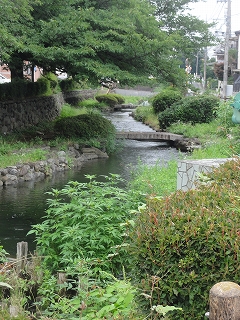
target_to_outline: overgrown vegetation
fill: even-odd
[[[110,153],[114,151],[116,147],[115,134],[115,129],[110,121],[101,116],[99,112],[96,109],[80,108],[73,107],[68,104],[66,104],[62,107],[60,115],[55,121],[46,123],[40,123],[36,126],[31,126],[7,135],[1,135],[0,138],[1,145],[0,146],[0,167],[3,168],[10,165],[15,165],[19,163],[42,160],[46,159],[47,154],[46,150],[42,149],[45,146],[56,147],[62,150],[67,150],[68,147],[76,143],[82,146],[93,146]]]
[[[122,272],[122,268],[124,265],[128,266],[130,258],[127,254],[123,244],[126,225],[131,217],[130,210],[135,208],[138,201],[137,195],[133,192],[128,192],[116,186],[121,180],[118,175],[109,175],[106,182],[97,182],[95,176],[85,176],[89,179],[89,183],[69,182],[67,186],[61,190],[52,190],[49,194],[52,199],[48,201],[49,210],[48,208],[43,224],[35,225],[30,233],[34,232],[36,236],[38,252],[41,256],[45,256],[44,262],[49,270],[64,270],[83,258],[89,261],[103,270],[114,273],[115,276]]]
[[[25,280],[13,275],[15,269],[0,275],[0,282],[19,288],[17,292],[21,299],[17,300],[20,309],[19,320],[27,319],[28,306],[43,319],[82,319],[86,320],[97,319],[141,320],[146,319],[201,319],[208,308],[208,296],[210,287],[221,280],[229,280],[238,282],[239,260],[239,225],[238,192],[240,185],[240,161],[237,156],[233,161],[227,163],[204,177],[198,189],[185,192],[176,191],[176,178],[177,164],[173,161],[164,166],[156,164],[152,169],[140,164],[137,172],[133,172],[132,180],[126,189],[118,186],[119,176],[111,175],[103,182],[96,182],[95,176],[88,176],[89,182],[85,184],[71,182],[61,190],[52,190],[49,194],[48,208],[43,222],[33,227],[31,232],[36,234],[39,253],[44,258],[32,257],[32,261],[38,260],[38,266],[31,267],[30,263],[24,271]],[[238,154],[239,127],[231,122],[231,109],[228,103],[224,102],[214,108],[215,119],[209,123],[195,124],[179,122],[172,124],[169,131],[200,138],[203,147],[193,152],[192,158],[210,158],[234,156]],[[0,292],[0,299],[13,305],[14,299],[7,297],[5,289]],[[2,313],[5,320],[11,319],[6,308]],[[151,107],[140,107],[146,110],[146,119],[152,111]],[[56,273],[62,274],[63,278],[61,284]],[[3,263],[7,254],[2,252]]]
[[[147,294],[153,290],[153,302],[168,305],[181,306],[184,311],[182,316],[178,314],[177,319],[202,319],[205,311],[208,307],[208,296],[210,288],[217,282],[230,280],[239,283],[239,247],[240,243],[239,230],[239,201],[238,192],[240,181],[240,160],[236,158],[210,173],[206,184],[199,184],[198,189],[185,192],[179,191],[163,198],[149,196],[145,206],[140,207],[135,220],[135,225],[132,229],[131,238],[133,246],[131,255],[136,258],[133,272],[142,289]],[[175,315],[169,319],[176,319]]]

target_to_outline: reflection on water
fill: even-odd
[[[85,174],[97,175],[120,174],[124,179],[128,180],[133,169],[137,166],[139,162],[149,165],[157,164],[162,165],[172,159],[178,158],[178,151],[161,142],[153,142],[126,140],[123,144],[123,148],[117,153],[111,156],[107,159],[93,160],[84,163],[81,168],[74,170],[70,170],[65,173],[61,172],[40,182],[27,182],[17,187],[8,186],[0,190],[0,243],[13,257],[16,253],[16,244],[20,241],[28,241],[30,250],[33,251],[35,247],[33,240],[33,236],[26,236],[32,225],[40,222],[44,214],[46,207],[46,199],[50,196],[45,193],[53,188],[61,189],[69,180],[74,180],[83,182],[87,180]],[[130,111],[118,112],[106,115],[106,117],[110,118],[118,130],[133,131],[152,131],[150,128],[136,121],[129,115]]]

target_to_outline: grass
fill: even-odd
[[[150,167],[144,164],[139,163],[136,169],[132,173],[131,180],[129,184],[129,188],[133,190],[138,190],[144,194],[159,195],[163,196],[175,191],[176,189],[177,162],[173,160],[166,163],[168,164],[157,163],[153,166]]]
[[[198,138],[203,146],[199,149],[195,149],[192,153],[182,153],[181,157],[185,159],[204,159],[229,158],[240,154],[240,146],[239,142],[240,134],[239,125],[233,124],[231,120],[232,112],[232,108],[229,103],[221,102],[218,109],[216,111],[216,119],[210,123],[206,124],[207,123],[192,125],[189,123],[176,123],[167,128],[168,132],[179,134],[189,138]],[[144,165],[139,165],[135,172],[132,175],[131,187],[147,194],[155,194],[163,196],[176,190],[177,161],[173,160],[166,166],[155,165],[154,167],[148,167]],[[153,127],[156,121],[157,117],[152,111],[152,107],[137,107],[135,114],[135,118]]]
[[[0,167],[3,168],[14,165],[29,162],[35,162],[40,160],[44,160],[46,159],[47,151],[46,151],[42,149],[35,149],[31,150],[23,149],[20,151],[5,153],[3,154],[5,155],[1,155],[0,163]]]
[[[138,106],[134,112],[134,118],[138,121],[144,122],[144,123],[148,125],[155,130],[159,130],[159,126],[158,119],[151,106],[146,107],[142,106]]]
[[[240,153],[239,140],[239,126],[232,123],[231,119],[232,111],[232,107],[228,104],[223,102],[216,111],[217,118],[209,124],[198,124],[194,125],[182,123],[176,123],[167,129],[170,132],[180,134],[192,138],[198,138],[201,142],[203,147],[194,151],[188,157],[192,159],[217,158],[223,158],[232,156]],[[50,123],[44,123],[40,124],[36,127],[27,128],[17,133],[5,136],[0,136],[0,167],[3,168],[8,165],[13,165],[24,162],[42,160],[46,157],[46,153],[41,151],[38,147],[45,145],[58,148],[61,150],[66,150],[68,146],[75,143],[90,144],[97,147],[98,141],[79,141],[60,138],[55,136],[51,137],[54,122]],[[143,122],[156,130],[158,129],[158,124],[157,115],[155,115],[151,106],[149,107],[138,107],[135,112],[136,119]],[[75,108],[67,104],[63,106],[60,117],[74,116],[80,114],[88,113],[95,109],[89,109],[86,105],[93,105],[94,99],[85,100],[85,106],[81,108]],[[128,103],[139,103],[144,97],[138,97],[126,96],[124,100]],[[140,165],[139,169],[143,175],[144,180],[144,175],[149,176],[151,172],[145,167]],[[157,170],[167,170],[167,168],[162,169],[158,166],[152,169],[156,174]],[[37,147],[36,151],[27,149]],[[160,175],[165,176],[164,171]]]
[[[85,114],[86,113],[86,109],[84,108],[77,108],[72,106],[68,104],[66,104],[62,106],[61,112],[59,118],[69,117],[72,116],[76,116],[81,114]]]

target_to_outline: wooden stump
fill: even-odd
[[[210,313],[209,320],[240,320],[240,286],[235,283],[226,281],[222,282],[216,284],[211,288],[209,297],[210,299]]]
[[[28,247],[28,243],[23,241],[18,243],[17,244],[17,271],[19,272],[24,269],[27,262]]]

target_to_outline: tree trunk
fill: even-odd
[[[240,286],[235,283],[226,281],[222,282],[216,284],[211,288],[209,297],[210,299],[210,309],[209,320],[240,320]]]

